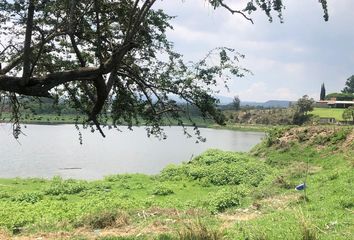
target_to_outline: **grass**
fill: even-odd
[[[353,176],[354,160],[353,127],[317,127],[287,128],[276,130],[276,133],[268,134],[266,139],[249,153],[238,153],[210,150],[195,158],[191,162],[167,167],[159,175],[149,176],[140,174],[112,175],[98,181],[90,181],[66,180],[56,177],[50,180],[36,179],[0,179],[0,229],[0,240],[16,236],[45,237],[45,239],[211,239],[344,239],[354,239],[354,207]],[[306,193],[294,190],[295,186],[303,182],[306,176],[307,186]]]
[[[342,115],[344,111],[344,109],[334,108],[313,108],[315,109],[311,112],[309,113],[318,116],[322,118],[334,118],[338,121],[343,121]]]

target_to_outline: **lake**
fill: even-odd
[[[98,179],[111,174],[124,173],[133,173],[156,174],[168,164],[177,164],[186,161],[210,148],[214,148],[232,151],[247,151],[260,142],[265,133],[257,132],[247,132],[211,129],[200,129],[203,137],[208,139],[203,143],[196,143],[196,138],[187,138],[180,127],[166,127],[165,131],[168,137],[164,140],[159,140],[153,137],[148,138],[144,127],[136,127],[132,132],[125,127],[121,127],[122,132],[115,130],[105,130],[106,138],[101,137],[98,132],[92,133],[88,130],[82,130],[83,144],[80,146],[78,132],[73,125],[27,125],[23,130],[26,136],[22,135],[18,141],[12,137],[12,124],[0,124],[0,178],[27,177],[33,177],[50,178],[54,176],[59,176],[66,178],[85,179],[89,180]]]

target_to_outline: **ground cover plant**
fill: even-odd
[[[353,184],[354,150],[354,129],[349,127],[311,126],[313,127],[281,128],[275,129],[268,133],[266,139],[249,153],[238,153],[210,150],[181,165],[172,165],[165,168],[160,174],[153,176],[138,174],[108,176],[100,181],[92,181],[66,180],[56,177],[50,180],[36,179],[0,179],[0,239],[37,239],[41,237],[45,239],[352,239],[354,235],[354,194],[352,188]],[[307,186],[306,191],[295,191],[295,187],[305,181]]]

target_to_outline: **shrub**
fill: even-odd
[[[42,200],[43,196],[41,193],[35,192],[32,192],[28,193],[23,193],[19,195],[18,196],[13,198],[13,201],[20,202],[24,202],[33,204],[41,200]]]
[[[239,206],[241,203],[242,198],[246,197],[247,192],[246,188],[243,186],[237,186],[239,187],[225,188],[224,188],[211,195],[210,194],[209,206],[212,213],[222,212],[229,208]]]
[[[108,227],[117,226],[124,226],[129,224],[129,219],[128,215],[124,212],[119,211],[115,210],[106,210],[106,211],[94,213],[88,215],[83,218],[79,224],[80,225],[88,226],[93,229],[103,229]]]
[[[279,142],[279,138],[283,135],[286,130],[288,130],[288,128],[274,128],[270,130],[267,133],[264,141],[266,145],[266,147],[269,147]]]
[[[299,221],[301,233],[301,239],[304,240],[317,240],[318,238],[318,234],[315,227],[312,223],[310,219],[303,214],[301,210],[297,217],[299,218]]]
[[[62,194],[77,194],[87,189],[87,182],[83,181],[73,180],[63,180],[62,178],[58,177],[54,177],[50,185],[44,192],[48,195],[52,195],[54,196]]]
[[[174,193],[174,191],[168,187],[163,185],[159,185],[155,187],[152,192],[153,195],[162,196],[164,196],[169,195]]]
[[[178,231],[178,235],[180,240],[218,240],[224,238],[222,237],[222,233],[220,230],[216,230],[210,229],[208,227],[201,223],[201,222],[198,218],[197,222],[186,225],[183,229]]]
[[[192,180],[199,180],[202,186],[209,186],[210,184],[217,185],[232,185],[245,184],[257,186],[271,170],[268,166],[261,162],[246,154],[240,153],[228,152],[217,150],[209,150],[180,167],[171,166],[163,170],[160,176],[161,180],[175,180],[178,178],[188,178]]]
[[[160,172],[159,177],[161,180],[166,181],[164,180],[178,181],[183,179],[186,178],[186,165],[179,166],[173,165],[171,164],[166,167]]]
[[[347,209],[354,208],[354,197],[348,197],[344,198],[345,197],[341,198],[339,202],[340,206],[344,209]]]
[[[331,143],[335,144],[336,143],[337,143],[346,139],[348,134],[350,133],[351,129],[347,128],[343,128],[335,132],[331,138]]]

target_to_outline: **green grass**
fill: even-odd
[[[10,236],[19,235],[39,237],[50,236],[54,239],[61,239],[57,232],[63,232],[75,239],[91,239],[98,236],[98,239],[307,239],[354,239],[354,194],[353,190],[354,144],[346,138],[354,134],[353,128],[324,127],[286,128],[275,130],[258,146],[251,153],[238,153],[210,150],[195,158],[191,162],[167,167],[159,175],[149,176],[141,174],[115,175],[109,176],[99,181],[90,181],[66,180],[56,177],[50,180],[36,179],[0,179],[0,227]],[[303,182],[308,171],[306,193],[293,190],[295,186]],[[112,235],[99,238],[98,232]]]
[[[344,111],[344,109],[332,108],[313,108],[315,109],[311,112],[309,113],[320,117],[327,118],[334,118],[338,121],[343,121],[342,115]]]

